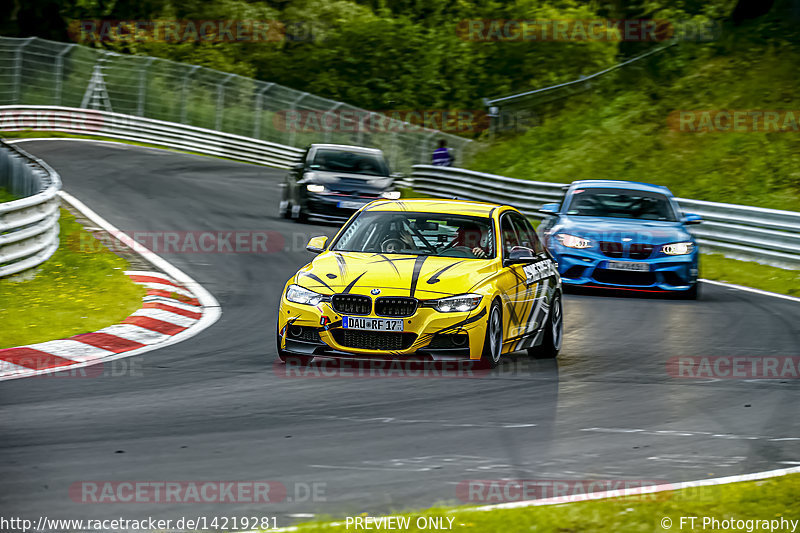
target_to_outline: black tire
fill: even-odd
[[[286,219],[291,219],[291,203],[286,199],[280,201],[279,208],[279,218]],[[284,200],[287,203],[283,204]]]
[[[550,310],[545,327],[542,344],[528,349],[528,354],[533,357],[539,359],[552,359],[557,357],[561,348],[563,337],[563,310],[561,294],[557,292],[554,296],[550,306]]]
[[[300,205],[296,206],[292,203],[290,210],[290,217],[299,223],[306,223],[308,220],[308,214],[306,210]]]
[[[480,366],[486,368],[495,368],[499,363],[501,357],[502,345],[502,310],[499,301],[495,300],[492,304],[487,318],[486,335],[480,361]]]

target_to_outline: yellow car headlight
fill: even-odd
[[[314,306],[318,305],[323,300],[325,296],[295,284],[292,284],[287,288],[286,295],[287,300],[294,303],[303,304]]]
[[[477,294],[464,294],[455,296],[438,299],[425,302],[425,307],[432,307],[440,312],[466,312],[474,310],[480,303],[482,296]]]

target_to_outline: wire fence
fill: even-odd
[[[587,99],[602,96],[602,92],[620,85],[621,80],[626,80],[634,86],[640,78],[643,68],[647,68],[646,58],[660,55],[678,44],[676,40],[650,49],[645,52],[602,70],[567,82],[506,96],[484,98],[483,101],[489,112],[492,134],[511,132],[519,133],[531,127],[538,126],[549,117],[557,114],[567,105],[577,105],[579,96],[583,95]]]
[[[429,128],[415,121],[411,123],[279,85],[207,68],[153,57],[125,55],[78,45],[33,38],[16,38],[0,37],[0,105],[40,105],[95,109],[189,125],[297,147],[319,142],[360,145],[381,148],[386,154],[393,169],[410,173],[411,165],[428,163],[438,140],[445,140],[459,163],[467,157],[472,143],[468,139]]]

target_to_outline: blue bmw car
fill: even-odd
[[[547,215],[540,227],[542,240],[558,262],[563,284],[567,285],[651,292],[672,292],[689,299],[697,299],[698,253],[695,240],[687,230],[686,225],[701,223],[698,215],[682,213],[675,198],[666,187],[638,182],[611,180],[583,180],[574,182],[568,187],[563,202],[546,204],[539,211]]]

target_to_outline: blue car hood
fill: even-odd
[[[635,242],[657,244],[665,244],[675,242],[694,240],[691,235],[680,222],[594,217],[561,216],[556,224],[548,233],[562,232],[597,241],[620,241],[624,238],[631,239]]]

